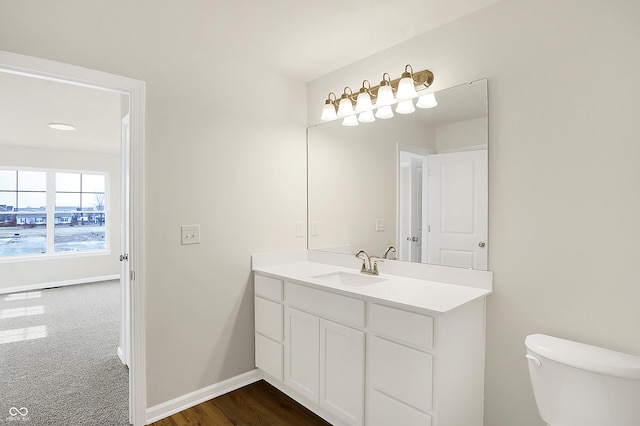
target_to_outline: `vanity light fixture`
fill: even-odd
[[[342,95],[338,104],[337,117],[346,117],[354,114],[354,110],[351,97],[352,98],[353,94],[351,88],[347,86],[345,87]],[[346,93],[348,89],[349,93]]]
[[[414,112],[415,112],[415,107],[414,107],[412,99],[407,99],[399,101],[396,107],[396,111],[400,114],[410,114]]]
[[[368,123],[373,122],[375,121],[375,117],[373,111],[373,110],[362,111],[358,116],[358,121],[364,123]]]
[[[330,92],[323,108],[321,119],[323,121],[330,121],[334,120],[338,118],[336,113],[337,111],[337,105],[336,103],[337,99],[336,95],[332,92]]]
[[[419,97],[417,102],[416,103],[416,107],[421,108],[432,108],[438,105],[437,101],[433,92],[432,93],[426,94]]]
[[[350,115],[345,117],[342,124],[345,126],[349,126],[350,127],[354,126],[358,126],[358,120],[356,115]]]
[[[391,105],[395,102],[395,98],[393,93],[393,89],[391,85],[391,80],[389,74],[385,72],[383,75],[383,79],[380,83],[379,88],[377,92],[377,97],[376,106],[380,107],[385,106]]]
[[[413,77],[413,70],[411,65],[406,65],[405,70],[402,74],[397,88],[396,99],[400,101],[401,100],[407,100],[412,99],[418,95],[415,88],[415,83]],[[412,71],[408,71],[409,68]]]
[[[378,108],[375,115],[377,118],[386,119],[394,117],[393,111],[390,105],[385,105],[387,106],[382,106]]]
[[[370,91],[370,84],[368,80],[364,80],[358,94],[355,108],[355,112],[358,113],[373,109],[373,105],[369,91]]]
[[[400,78],[392,80],[389,74],[385,72],[379,86],[371,87],[368,80],[364,80],[357,94],[353,93],[350,87],[345,87],[339,101],[334,93],[330,92],[324,106],[321,117],[321,121],[330,121],[339,118],[343,118],[343,126],[356,126],[360,122],[366,123],[373,122],[376,118],[385,119],[393,117],[392,105],[397,103],[396,112],[403,114],[409,114],[415,112],[414,99],[419,98],[415,106],[422,108],[430,108],[436,106],[437,102],[433,93],[421,95],[422,91],[430,87],[434,80],[434,74],[428,70],[424,70],[414,73],[412,66],[407,64]]]

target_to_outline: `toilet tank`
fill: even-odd
[[[541,334],[526,336],[525,342],[531,380],[539,413],[544,421],[551,426],[640,426],[640,357]]]

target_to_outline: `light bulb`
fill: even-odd
[[[356,113],[361,112],[372,109],[373,105],[372,104],[371,98],[368,92],[364,91],[361,90],[359,94],[358,95],[356,103],[355,110]]]
[[[355,111],[357,113],[361,113],[361,112],[369,110],[373,108],[371,97],[369,92],[370,88],[370,84],[368,80],[364,80],[358,94],[356,102]]]
[[[337,114],[338,117],[345,117],[353,114],[354,112],[351,100],[343,94],[339,102]]]
[[[333,103],[325,103],[325,104],[322,111],[321,118],[322,121],[331,121],[337,119],[337,116],[335,106]]]
[[[391,86],[385,85],[381,85],[378,90],[377,95],[376,106],[381,107],[379,106],[384,106],[393,104],[395,100]]]
[[[414,83],[413,79],[410,73],[406,72],[402,74],[402,77],[398,84],[397,94],[396,95],[396,99],[401,100],[410,99],[414,98],[417,94]]]
[[[397,104],[396,111],[397,113],[402,114],[409,114],[414,112],[415,110],[412,99],[408,99],[406,100],[401,101]]]
[[[375,117],[372,110],[368,110],[360,113],[357,120],[363,123],[370,123],[375,121]]]
[[[353,126],[357,126],[359,125],[358,120],[356,115],[349,115],[344,118],[342,124],[344,126],[349,126],[349,127]]]
[[[329,121],[337,119],[336,110],[336,95],[332,92],[330,92],[325,102],[321,116],[321,121]]]
[[[391,118],[394,116],[392,109],[390,105],[384,105],[386,106],[379,107],[376,112],[375,117],[382,119],[386,119]]]
[[[433,92],[428,94],[426,94],[419,97],[417,103],[416,102],[416,107],[423,108],[432,108],[438,105],[437,101]]]

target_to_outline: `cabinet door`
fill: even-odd
[[[325,408],[351,425],[363,425],[364,389],[364,333],[360,331],[325,320],[321,318],[320,323],[320,405]]]
[[[291,308],[287,308],[285,316],[285,333],[287,339],[285,357],[285,383],[312,401],[319,403],[319,317]]]

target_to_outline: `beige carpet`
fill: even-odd
[[[120,297],[118,281],[110,281],[20,293],[0,295],[0,424],[67,425],[119,426],[128,424],[128,369],[120,361],[116,353],[119,341]]]

